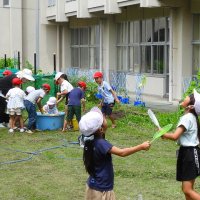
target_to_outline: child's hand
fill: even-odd
[[[145,141],[147,142],[143,142],[141,145],[142,150],[149,150],[149,149],[151,145],[149,141]]]
[[[114,101],[116,101],[116,103],[120,103],[120,100],[118,98]]]

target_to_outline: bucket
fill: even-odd
[[[63,127],[65,112],[59,112],[59,114],[51,115],[53,114],[42,114],[39,112],[37,112],[36,127],[37,129],[42,130],[57,130],[63,128]]]
[[[78,120],[77,122],[76,118],[73,118],[72,121],[73,129],[74,131],[78,131],[79,129]]]

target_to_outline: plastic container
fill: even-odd
[[[74,131],[78,131],[79,129],[78,120],[77,122],[76,118],[73,118],[72,121],[73,129]]]
[[[145,107],[145,102],[139,101],[134,101],[134,106],[140,106]]]
[[[57,130],[62,128],[63,126],[65,114],[65,112],[58,112],[60,113],[55,115],[49,114],[42,114],[39,112],[37,112],[36,128],[40,130]]]
[[[129,98],[125,97],[127,98],[122,98],[122,102],[121,100],[122,104],[129,104]]]
[[[95,96],[97,99],[102,99],[102,95],[98,93],[96,93]]]

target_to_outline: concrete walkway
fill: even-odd
[[[169,102],[168,99],[157,97],[147,96],[143,95],[142,97],[142,101],[145,103],[145,107],[147,108],[151,108],[153,110],[164,111],[168,112],[168,111],[170,112],[175,111],[173,112],[177,111],[179,103],[178,101]],[[130,99],[130,103],[133,104],[134,104],[135,99],[135,95],[133,94],[129,94]]]

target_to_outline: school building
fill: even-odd
[[[36,53],[37,57],[37,65],[45,72],[53,72],[53,54],[56,54],[56,63],[57,71],[61,71],[65,72],[67,68],[77,68],[81,70],[94,69],[103,71],[108,81],[111,72],[117,72],[126,74],[125,84],[128,91],[134,92],[136,84],[136,75],[141,74],[146,75],[146,82],[143,93],[147,95],[158,96],[163,98],[167,97],[169,101],[181,99],[184,87],[184,80],[188,80],[195,76],[200,66],[200,0],[41,0],[0,0],[0,25],[1,29],[0,46],[0,58],[5,54],[11,57],[17,52],[21,52],[21,62],[24,66],[26,59],[33,64],[33,54]]]

